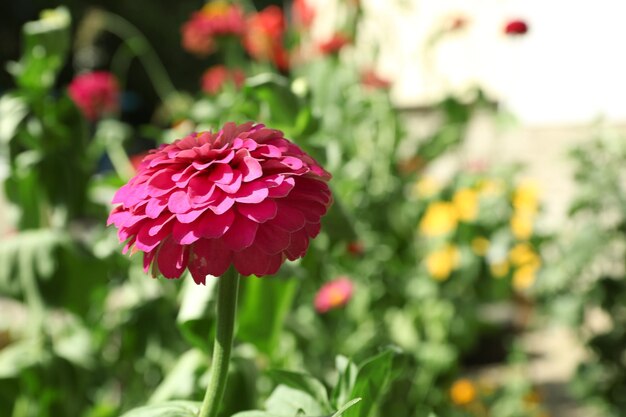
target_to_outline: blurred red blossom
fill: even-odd
[[[68,88],[68,94],[87,119],[93,121],[98,119],[107,114],[114,113],[119,110],[119,100],[120,96],[118,83],[114,75],[106,71],[97,71],[77,75],[71,82]]]
[[[249,17],[244,38],[244,46],[250,55],[255,59],[261,61],[271,61],[279,70],[288,70],[289,66],[288,54],[283,45],[283,38],[286,29],[284,15],[281,9],[276,6],[269,6],[263,10]]]
[[[327,55],[338,53],[343,47],[351,43],[350,38],[344,34],[340,33],[335,33],[331,38],[325,41],[318,44],[317,47],[322,54]]]
[[[510,21],[505,25],[504,30],[505,34],[510,35],[525,35],[528,31],[528,24],[524,21],[519,19],[515,19]]]
[[[305,255],[310,240],[319,234],[321,217],[326,213],[333,199],[327,183],[331,176],[308,155],[284,137],[282,132],[249,122],[241,125],[226,123],[221,131],[195,133],[152,151],[140,164],[136,176],[118,190],[112,201],[116,205],[107,222],[117,227],[119,240],[125,243],[124,252],[144,251],[144,270],[152,269],[153,276],[160,272],[165,278],[179,278],[187,268],[197,284],[205,284],[206,275],[220,276],[232,265],[241,275],[273,275],[286,259],[295,260]]]
[[[354,286],[351,280],[345,275],[323,285],[316,295],[314,302],[315,309],[320,313],[325,313],[331,310],[345,306],[351,298],[354,290]]]
[[[184,49],[191,53],[202,56],[206,56],[215,51],[216,47],[216,38],[224,36],[240,36],[244,33],[245,27],[245,19],[243,11],[239,6],[220,0],[216,0],[205,5],[201,11],[194,12],[191,17],[181,28],[183,38],[182,43]]]
[[[238,68],[230,69],[223,65],[216,65],[209,68],[202,75],[201,83],[202,91],[208,94],[213,95],[218,94],[223,88],[225,84],[229,82],[233,84],[238,88],[242,86],[246,78],[244,71]]]
[[[308,0],[294,0],[292,6],[292,11],[294,23],[297,26],[301,28],[309,28],[313,22],[315,18],[315,9],[309,4]]]
[[[361,83],[366,87],[374,89],[388,89],[391,85],[391,81],[381,77],[372,69],[368,69],[361,73]]]
[[[346,246],[347,252],[353,256],[358,257],[363,255],[365,251],[365,249],[363,243],[359,241],[350,241]]]

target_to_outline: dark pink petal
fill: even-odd
[[[292,189],[293,189],[295,185],[295,180],[290,177],[284,179],[277,187],[269,188],[269,192],[268,196],[271,198],[279,198],[287,196]]]
[[[198,236],[205,238],[217,238],[223,236],[229,229],[233,223],[235,216],[234,211],[228,211],[220,215],[217,215],[210,211],[206,211],[198,221],[193,225],[196,227]]]
[[[232,183],[234,179],[234,175],[233,170],[229,165],[225,164],[217,164],[208,176],[209,181],[221,184],[228,184]]]
[[[156,250],[152,250],[154,251],[144,252],[143,263],[143,269],[145,273],[147,273],[157,252]]]
[[[205,284],[207,275],[212,275],[218,277],[224,274],[230,265],[232,260],[232,251],[225,246],[219,239],[201,239],[193,245],[188,268],[194,280],[198,284]]]
[[[289,246],[291,233],[285,230],[275,226],[270,222],[260,225],[256,234],[254,245],[259,247],[267,254],[272,255],[277,254],[285,250]]]
[[[176,244],[172,239],[166,239],[160,247],[157,254],[157,262],[159,270],[167,279],[179,278],[187,266],[189,255],[189,247]]]
[[[242,176],[241,172],[235,170],[233,178],[232,183],[228,184],[224,184],[216,183],[216,186],[225,192],[231,194],[236,193],[240,190],[242,183]]]
[[[277,204],[272,199],[268,199],[256,204],[237,204],[237,209],[239,213],[251,220],[252,220],[258,223],[263,223],[274,218],[277,213]]]
[[[176,187],[175,183],[172,180],[172,175],[175,173],[171,170],[167,169],[165,170],[159,171],[152,177],[150,179],[147,184],[147,190],[150,196],[155,197],[159,197],[166,194],[172,190]]]
[[[265,253],[255,246],[253,246],[239,252],[235,252],[233,256],[233,262],[235,267],[240,274],[245,275],[263,275],[270,265],[271,258]]]
[[[304,229],[291,234],[291,241],[289,246],[285,252],[289,260],[293,260],[297,259],[301,257],[305,254],[309,244],[309,239],[305,230]]]
[[[240,251],[252,245],[259,225],[255,222],[248,219],[240,215],[235,215],[235,219],[230,227],[223,237],[223,240],[227,247],[234,251]]]
[[[192,210],[186,213],[182,213],[176,214],[176,218],[179,222],[184,223],[191,223],[193,222],[204,213],[207,209],[206,206],[205,208],[201,208],[196,210]]]
[[[191,209],[191,204],[188,197],[186,192],[181,190],[182,191],[177,191],[170,195],[168,202],[168,208],[171,213],[185,213]]]
[[[243,182],[249,182],[256,179],[261,177],[263,172],[261,165],[255,158],[251,157],[245,157],[242,164],[240,165],[240,169],[243,175]]]
[[[295,157],[289,156],[287,156],[282,159],[281,163],[286,166],[293,170],[297,170],[301,169],[304,165],[303,161],[300,159]]]
[[[259,203],[264,200],[268,197],[269,193],[267,186],[261,181],[256,182],[243,184],[239,190],[235,195],[235,201],[241,203]]]
[[[145,212],[148,217],[154,219],[158,218],[162,214],[163,210],[167,207],[168,203],[166,198],[151,198],[146,206]]]
[[[220,197],[208,205],[208,208],[216,214],[222,214],[227,212],[235,204],[235,199],[226,194],[222,194]]]
[[[188,245],[193,243],[197,241],[200,237],[197,228],[196,224],[182,223],[178,222],[174,222],[172,230],[172,237],[177,244],[184,245]]]
[[[272,224],[277,226],[285,230],[290,231],[295,231],[300,229],[305,226],[306,218],[302,212],[293,208],[287,203],[277,199],[278,209],[276,217],[272,220]]]

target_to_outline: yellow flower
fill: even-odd
[[[458,222],[457,213],[453,205],[448,202],[435,202],[429,205],[420,223],[419,227],[422,234],[426,236],[437,236],[448,233],[456,229]]]
[[[513,234],[518,240],[526,240],[530,238],[533,232],[533,218],[531,214],[523,212],[517,212],[513,214],[510,220],[510,227]]]
[[[537,272],[539,265],[529,264],[521,267],[517,269],[513,275],[512,282],[514,288],[521,291],[527,289],[533,285],[535,281]]]
[[[471,380],[465,379],[459,379],[453,383],[450,389],[450,396],[453,403],[457,405],[466,405],[474,401],[476,397],[476,388]]]
[[[471,222],[477,218],[479,202],[477,192],[468,188],[464,188],[458,190],[454,195],[452,201],[457,211],[458,217],[461,221]]]
[[[472,239],[471,243],[471,247],[474,253],[479,256],[484,256],[486,255],[488,251],[490,246],[490,242],[487,238],[480,236]]]
[[[535,182],[527,181],[519,184],[513,195],[512,204],[516,211],[528,214],[533,214],[537,212],[539,204],[538,198],[539,194],[539,187]]]
[[[491,264],[490,265],[490,271],[494,278],[502,278],[506,276],[509,272],[509,268],[510,268],[509,264],[507,260],[502,260],[504,261],[495,262]]]
[[[429,198],[433,196],[440,190],[440,186],[439,182],[435,179],[427,176],[423,176],[420,180],[415,183],[414,187],[414,191],[417,197],[425,199]]]
[[[447,245],[439,249],[430,253],[425,259],[426,267],[430,275],[437,280],[442,281],[448,279],[452,271],[458,266],[460,259],[460,255],[457,247],[453,245]]]
[[[539,266],[541,262],[538,255],[528,243],[517,243],[509,252],[509,258],[512,264],[517,266],[521,266],[527,264],[533,264]]]
[[[221,16],[226,14],[231,6],[230,7],[229,3],[223,0],[214,0],[216,1],[209,2],[204,5],[201,12],[209,16]]]

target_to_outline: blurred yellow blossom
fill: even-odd
[[[539,187],[535,182],[529,181],[521,182],[514,192],[512,200],[512,205],[517,212],[528,214],[534,214],[537,212],[539,204]]]
[[[474,253],[479,256],[485,256],[487,253],[489,249],[490,245],[490,241],[486,238],[482,236],[478,236],[478,237],[473,238],[471,242],[471,247]]]
[[[441,248],[428,254],[425,261],[427,270],[432,277],[438,280],[446,280],[454,269],[458,266],[460,259],[459,249],[455,246],[449,244]]]
[[[470,222],[476,219],[478,212],[479,203],[478,198],[478,193],[474,190],[467,188],[461,188],[453,195],[452,201],[457,211],[459,220],[463,221]]]
[[[415,183],[414,188],[414,192],[417,197],[426,199],[431,197],[435,195],[440,190],[441,186],[439,182],[433,177],[423,176],[420,180]]]
[[[421,220],[419,228],[421,233],[426,236],[437,236],[448,233],[456,229],[458,222],[457,213],[455,208],[450,202],[434,202],[427,207],[426,212]]]
[[[538,254],[534,250],[528,243],[517,243],[509,252],[509,259],[513,265],[519,266],[527,264],[531,264],[539,266],[541,262]]]
[[[533,231],[533,226],[534,220],[532,215],[528,213],[524,212],[515,212],[510,220],[510,227],[513,234],[518,240],[525,240],[529,239],[532,235]]]
[[[453,403],[457,405],[466,405],[474,401],[476,398],[477,391],[475,386],[470,380],[466,379],[457,379],[453,384],[450,389],[450,396]]]
[[[536,278],[536,274],[539,266],[534,264],[528,264],[522,266],[515,271],[512,279],[513,287],[518,290],[524,290],[530,287],[534,284]]]
[[[490,271],[492,275],[496,278],[502,278],[506,276],[509,272],[509,268],[510,268],[508,260],[505,260],[496,262],[490,264]]]

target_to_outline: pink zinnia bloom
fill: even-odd
[[[348,277],[342,277],[327,283],[322,286],[316,295],[314,302],[315,309],[320,313],[324,313],[330,310],[344,306],[351,299],[354,289],[354,285]]]
[[[124,252],[144,251],[144,271],[152,267],[153,275],[159,272],[167,278],[179,278],[187,267],[197,284],[204,284],[206,275],[220,276],[232,265],[241,274],[262,276],[276,273],[285,259],[294,260],[305,255],[310,240],[320,232],[320,221],[333,200],[327,182],[331,176],[312,158],[284,137],[282,132],[249,122],[238,126],[229,122],[217,133],[206,132],[196,133],[154,150],[143,160],[136,175],[116,193],[112,203],[120,205],[112,210],[107,223],[117,226],[120,241],[126,241]]]
[[[270,61],[280,70],[288,70],[289,66],[289,59],[288,54],[283,45],[283,39],[286,28],[284,16],[282,10],[276,6],[270,6],[255,14],[248,19],[247,29],[244,38],[244,46],[250,55],[255,59],[259,61]]]
[[[207,3],[201,11],[194,12],[189,20],[182,26],[181,30],[183,38],[182,43],[183,48],[189,52],[201,56],[206,56],[213,52],[216,48],[216,40],[218,37],[231,36],[240,36],[244,33],[245,27],[245,20],[243,12],[239,6],[230,4],[220,0]]]
[[[315,10],[308,2],[308,0],[294,0],[292,4],[292,10],[293,18],[295,25],[301,28],[309,28],[313,22],[315,18]]]
[[[390,81],[379,76],[375,71],[371,70],[367,70],[361,73],[361,83],[366,87],[373,89],[388,89],[391,85]]]
[[[225,83],[230,82],[234,84],[238,89],[242,86],[245,80],[245,73],[240,69],[236,68],[232,70],[223,65],[216,65],[206,70],[203,75],[201,81],[202,90],[207,94],[214,95],[222,91]]]
[[[106,114],[118,112],[119,106],[119,87],[116,79],[110,72],[104,71],[97,71],[78,75],[71,82],[68,88],[68,94],[87,119],[93,121],[101,117]]]
[[[317,49],[323,54],[328,55],[337,53],[346,45],[350,44],[351,40],[345,35],[341,33],[336,33],[328,40],[319,44]]]
[[[519,19],[515,19],[508,22],[505,26],[504,30],[505,34],[510,35],[525,35],[528,31],[528,24],[524,21]]]

